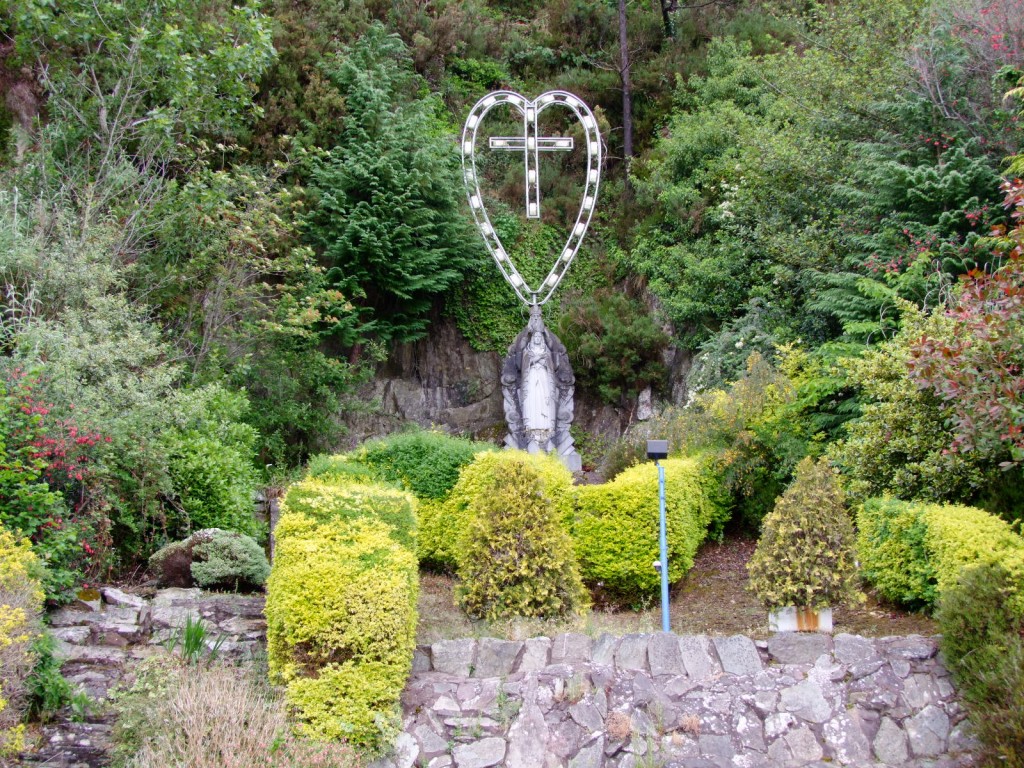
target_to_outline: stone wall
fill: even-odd
[[[623,636],[570,634],[514,642],[489,638],[443,641],[415,650],[412,675],[403,695],[404,727],[393,754],[374,768],[486,768],[500,764],[512,768],[684,768],[823,766],[829,765],[934,767],[971,765],[971,742],[964,733],[964,715],[933,639],[915,636],[868,639],[851,635],[780,633],[757,643],[743,636],[711,637],[659,633]],[[265,632],[262,595],[242,596],[173,589],[140,596],[105,587],[101,599],[58,610],[49,617],[68,679],[99,703],[133,666],[180,630],[189,616],[203,618],[212,644],[221,636],[220,653],[240,659],[261,651]],[[110,714],[100,708],[82,724],[64,720],[43,727],[44,748],[23,758],[23,764],[91,768],[106,764]]]
[[[637,766],[683,766],[687,768],[850,765],[855,766],[969,766],[971,743],[964,733],[964,716],[933,639],[916,636],[869,639],[851,635],[781,633],[757,643],[745,637],[684,637],[660,633],[596,639],[577,633],[517,642],[490,639],[445,641],[417,649],[413,675],[404,695],[405,724],[394,755],[376,766],[451,768],[525,767],[630,768]]]

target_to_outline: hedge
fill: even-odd
[[[373,483],[367,483],[335,476],[334,479],[317,478],[307,479],[291,485],[284,495],[281,506],[282,515],[290,513],[302,513],[321,523],[337,520],[352,520],[367,518],[378,520],[390,526],[395,540],[412,551],[416,551],[416,499],[407,492]]]
[[[446,497],[458,481],[461,469],[481,453],[495,451],[493,446],[433,431],[416,430],[370,441],[344,457],[346,461],[367,466],[376,479],[395,484],[415,494],[417,498],[439,500]]]
[[[1018,583],[1024,584],[1024,540],[1005,521],[982,510],[965,506],[931,504],[884,499],[869,499],[858,510],[858,552],[864,576],[887,599],[914,607],[934,608],[943,593],[954,586],[967,565],[1000,564],[1012,574]],[[1024,587],[1009,598],[1014,611],[1024,616]]]
[[[458,481],[442,504],[425,504],[423,524],[423,536],[419,549],[420,558],[432,564],[452,569],[456,567],[456,543],[472,517],[470,506],[479,496],[491,492],[494,482],[494,475],[499,467],[525,460],[539,473],[556,517],[565,524],[571,517],[573,506],[573,477],[558,458],[544,453],[530,454],[520,451],[505,450],[478,453],[474,459],[461,470]]]
[[[576,510],[571,529],[583,577],[586,582],[615,596],[627,598],[653,594],[660,586],[660,577],[652,563],[659,558],[659,495],[658,470],[652,462],[629,468],[604,485],[581,486],[576,489]],[[667,536],[670,581],[677,581],[692,567],[696,551],[705,538],[710,524],[723,522],[728,516],[725,496],[714,474],[702,458],[665,459]]]
[[[25,726],[21,723],[26,695],[25,683],[36,661],[32,647],[41,630],[41,618],[44,596],[40,581],[42,568],[27,539],[18,539],[0,525],[0,669],[3,673],[0,677],[0,763],[4,763],[4,757],[18,752],[24,748],[24,736]]]
[[[322,521],[294,510],[282,515],[276,529],[276,555],[267,589],[266,609],[269,671],[273,680],[286,684],[286,700],[301,722],[300,731],[320,740],[345,740],[372,751],[386,747],[399,730],[399,698],[410,670],[417,620],[418,571],[414,553],[393,538],[394,527],[369,517],[339,518]]]

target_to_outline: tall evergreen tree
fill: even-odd
[[[316,200],[306,220],[308,238],[323,257],[328,280],[362,312],[364,334],[379,341],[409,341],[424,335],[433,299],[459,280],[474,259],[467,220],[457,209],[462,190],[454,144],[437,119],[438,106],[432,98],[409,98],[420,88],[406,48],[397,36],[387,34],[382,26],[374,25],[361,39],[327,67],[327,74],[344,99],[346,113],[336,146],[314,158],[310,185]]]

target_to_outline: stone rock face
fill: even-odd
[[[55,656],[63,661],[61,672],[74,690],[86,693],[94,704],[82,723],[58,720],[41,726],[41,744],[38,751],[21,755],[20,765],[39,765],[51,768],[89,768],[108,765],[111,736],[111,715],[104,708],[109,692],[126,677],[133,663],[161,650],[157,645],[171,641],[190,616],[206,626],[208,647],[220,640],[218,655],[236,660],[250,658],[265,645],[266,623],[263,617],[264,596],[257,595],[207,594],[198,589],[170,589],[158,591],[150,598],[108,587],[100,590],[102,600],[98,606],[79,604],[53,612],[50,619],[56,641]],[[398,745],[406,755],[420,747],[404,738]],[[416,757],[413,753],[406,768],[411,766]]]
[[[618,637],[566,634],[516,643],[488,640],[435,643],[420,659],[446,659],[444,668],[414,673],[403,696],[406,730],[420,746],[418,766],[504,765],[519,768],[636,768],[642,765],[698,767],[870,766],[880,768],[972,765],[969,740],[958,734],[964,716],[930,637],[868,639],[847,635],[777,635],[759,645],[745,637],[679,637],[666,633]],[[473,677],[454,678],[452,658],[464,667],[475,653]],[[486,668],[502,670],[493,678],[481,677]],[[858,679],[850,671],[869,668],[874,670]]]

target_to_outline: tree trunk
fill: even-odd
[[[676,0],[659,0],[659,4],[661,12],[665,37],[671,39],[675,39],[675,26],[671,15],[677,8],[677,4]]]
[[[628,172],[629,160],[633,155],[632,95],[632,91],[628,45],[627,17],[626,12],[626,0],[618,0],[618,14],[623,102],[623,152]]]

